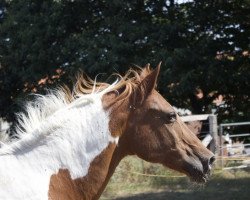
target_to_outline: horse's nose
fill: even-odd
[[[213,157],[210,157],[209,161],[209,165],[212,165],[215,161],[215,156],[211,156]]]
[[[215,161],[215,156],[211,156],[209,160],[208,159],[208,164],[210,170],[212,165]]]
[[[212,163],[213,164],[215,160],[215,156],[213,154],[212,156],[208,158],[203,160],[202,162],[203,168],[203,172],[206,173],[210,173],[212,167]]]

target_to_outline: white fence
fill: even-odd
[[[229,127],[246,126],[250,126],[250,122],[226,123],[218,125],[217,122],[217,115],[195,115],[185,116],[181,117],[184,122],[201,121],[208,121],[209,126],[209,130],[205,134],[204,138],[201,139],[203,143],[207,148],[209,144],[209,149],[214,152],[217,158],[217,166],[219,165],[223,169],[239,169],[244,168],[250,166],[250,143],[236,142],[232,142],[236,138],[245,138],[245,139],[250,137],[250,133],[232,134],[226,134],[224,129]],[[226,140],[227,144],[224,144]]]
[[[219,136],[220,140],[219,151],[220,164],[223,169],[238,169],[245,168],[250,166],[250,143],[236,142],[233,143],[232,140],[235,138],[245,138],[250,137],[250,133],[232,134],[225,134],[224,128],[225,129],[226,128],[244,126],[250,126],[250,122],[239,122],[237,123],[224,123],[219,125]],[[234,162],[233,164],[236,166],[228,166],[226,165],[230,162]],[[227,142],[227,144],[224,144],[225,139]]]

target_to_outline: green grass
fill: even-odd
[[[103,200],[109,199],[126,200],[137,200],[141,199],[145,200],[156,199],[163,200],[167,199],[176,200],[185,200],[189,199],[194,200],[239,200],[250,199],[250,173],[247,171],[227,171],[215,170],[209,182],[204,185],[198,185],[192,182],[185,176],[181,174],[165,168],[160,165],[152,164],[146,162],[134,157],[128,157],[122,161],[116,170],[101,198]]]

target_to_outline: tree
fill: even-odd
[[[174,100],[178,105],[188,106],[189,102],[181,100],[184,98],[190,99],[190,91],[194,91],[198,87],[202,89],[205,95],[204,100],[205,107],[212,107],[211,100],[219,94],[223,94],[226,105],[225,109],[219,110],[221,118],[225,118],[233,120],[244,120],[249,119],[249,97],[248,92],[250,87],[249,79],[250,75],[249,66],[249,12],[249,2],[245,1],[228,1],[224,2],[202,1],[195,1],[191,3],[182,4],[188,13],[186,19],[186,31],[183,36],[186,43],[184,48],[175,48],[171,57],[173,64],[169,63],[172,69],[168,69],[169,89],[168,95],[175,96]],[[171,77],[175,76],[175,82]]]
[[[43,91],[45,85],[38,81],[47,79],[52,85],[61,82],[68,82],[71,76],[80,68],[93,77],[99,73],[106,72],[109,76],[113,71],[125,72],[131,64],[144,65],[150,62],[154,67],[159,61],[163,61],[159,89],[172,104],[181,107],[187,107],[195,111],[190,102],[194,91],[199,87],[204,93],[205,100],[201,103],[207,113],[213,104],[212,100],[219,94],[223,95],[227,105],[226,112],[222,109],[220,114],[221,118],[228,118],[240,120],[249,118],[249,20],[249,1],[245,0],[215,1],[186,1],[182,3],[173,0],[167,1],[163,0],[131,1],[104,0],[98,1],[85,0],[81,1],[55,0],[42,1],[28,0],[18,0],[14,1],[5,1],[0,6],[2,13],[0,17],[0,61],[1,65],[0,74],[0,115],[13,121],[13,114],[17,109],[15,102],[23,100],[23,96],[35,89]],[[57,74],[58,70],[64,73],[59,79],[52,79],[53,75]]]

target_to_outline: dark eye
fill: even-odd
[[[176,121],[176,113],[175,112],[172,112],[168,113],[168,120],[171,124],[172,123]]]
[[[156,119],[161,119],[161,122],[167,124],[169,124],[175,122],[177,117],[176,113],[174,111],[170,112],[165,112],[152,109],[149,110],[149,115],[153,116]]]

